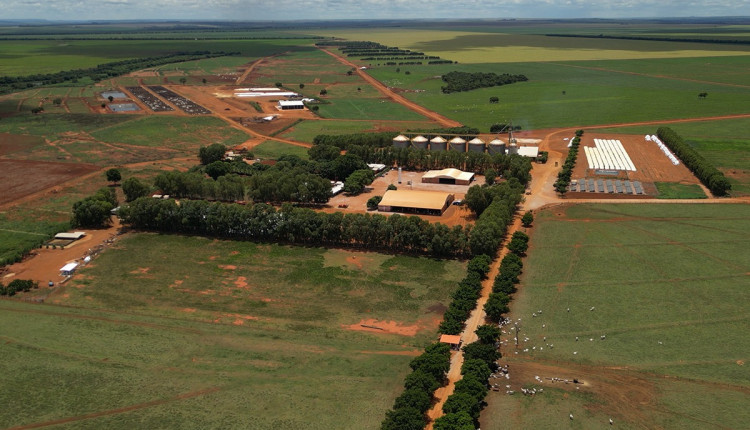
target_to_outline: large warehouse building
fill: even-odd
[[[433,215],[441,215],[450,205],[455,195],[445,192],[410,190],[387,190],[378,206],[378,211],[409,213]]]
[[[422,182],[425,183],[453,184],[458,185],[469,185],[474,179],[474,173],[462,171],[454,168],[448,168],[441,170],[432,170],[425,173],[422,177]]]

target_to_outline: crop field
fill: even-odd
[[[750,55],[750,48],[743,46],[721,45],[709,45],[701,43],[684,43],[645,41],[552,37],[537,34],[503,33],[468,31],[404,29],[390,29],[319,30],[319,35],[340,37],[350,40],[368,40],[417,51],[462,63],[496,63],[566,61],[624,59],[669,58]]]
[[[17,76],[40,73],[51,73],[59,71],[93,67],[99,64],[135,58],[164,55],[185,50],[185,41],[177,40],[157,40],[42,40],[27,41],[11,40],[0,40],[0,49],[6,56],[0,66],[0,75]],[[315,49],[304,45],[311,45],[313,41],[292,39],[280,40],[261,40],[249,42],[244,40],[191,40],[189,46],[192,51],[215,51],[238,52],[245,57],[259,57],[287,51]]]
[[[744,369],[750,342],[745,334],[750,328],[747,281],[750,270],[750,208],[746,205],[617,205],[581,205],[544,210],[537,218],[522,282],[512,306],[512,318],[522,318],[521,344],[516,351],[511,341],[501,350],[508,361],[521,375],[527,367],[543,378],[570,374],[585,382],[579,390],[564,384],[544,383],[545,393],[529,398],[494,394],[484,418],[491,422],[501,416],[514,417],[490,428],[519,428],[531,423],[548,423],[541,428],[558,428],[551,423],[566,423],[569,409],[584,422],[583,428],[599,428],[613,415],[618,427],[639,428],[643,423],[666,428],[743,427],[750,418],[746,405],[750,399],[750,378]],[[618,386],[633,391],[618,399]],[[526,383],[535,383],[532,376]]]
[[[440,316],[431,310],[446,302],[465,269],[462,263],[368,253],[211,240],[202,238],[138,234],[125,237],[69,285],[46,300],[60,305],[34,305],[1,301],[0,331],[8,352],[2,366],[3,401],[14,406],[0,413],[0,422],[9,427],[69,418],[71,428],[133,428],[146,421],[153,427],[206,428],[377,428],[392,400],[399,393],[412,353],[433,338]],[[347,329],[370,320],[396,321],[404,334]],[[21,390],[40,401],[21,400],[8,394]],[[101,413],[98,417],[86,419],[85,414]]]
[[[664,199],[703,199],[708,198],[699,185],[695,184],[686,184],[663,182],[655,182],[655,185],[659,194],[658,194],[657,198]]]
[[[750,92],[750,88],[696,82],[645,75],[635,75],[596,69],[549,63],[500,63],[496,64],[467,64],[431,66],[402,66],[399,73],[394,66],[370,69],[370,74],[390,86],[410,90],[404,96],[422,105],[463,123],[487,131],[491,124],[511,120],[527,129],[604,124],[725,115],[746,112],[744,100]],[[498,87],[448,94],[441,93],[441,75],[454,70],[473,72],[486,72],[524,74],[530,81]],[[698,98],[700,92],[709,92],[709,97],[703,100]],[[499,97],[499,103],[489,104],[489,97]],[[656,63],[663,60],[651,60]]]

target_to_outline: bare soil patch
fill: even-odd
[[[422,328],[419,324],[411,325],[407,325],[394,321],[379,321],[375,319],[364,319],[357,323],[349,325],[343,325],[342,327],[349,330],[373,332],[374,333],[380,333],[397,334],[405,336],[415,336]]]
[[[6,133],[0,133],[0,156],[10,154],[17,151],[34,147],[44,142],[40,137],[25,135],[17,135]]]
[[[60,184],[74,178],[99,170],[99,167],[89,164],[83,164],[47,162],[24,160],[12,160],[0,159],[0,181],[3,185],[0,195],[0,204],[7,203]]]

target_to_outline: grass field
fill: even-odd
[[[295,155],[303,159],[308,159],[308,149],[304,147],[289,144],[273,140],[267,140],[252,148],[252,152],[255,157],[266,159],[276,159],[283,155]]]
[[[304,121],[298,124],[281,134],[281,137],[312,143],[314,137],[320,134],[330,134],[334,135],[343,134],[373,131],[388,131],[386,130],[398,131],[410,129],[427,129],[436,127],[434,123],[426,121],[403,122],[379,121],[356,121],[336,120],[316,121]]]
[[[662,199],[705,199],[707,197],[700,186],[696,184],[684,184],[665,182],[654,182],[658,192],[657,198]]]
[[[416,350],[434,337],[439,314],[430,313],[429,307],[446,302],[465,269],[462,263],[368,253],[211,240],[202,238],[137,234],[124,237],[115,248],[104,253],[70,285],[47,300],[59,305],[31,305],[0,300],[0,331],[6,350],[0,373],[3,401],[13,407],[0,412],[0,422],[9,427],[108,411],[112,414],[69,423],[62,428],[134,428],[146,422],[153,428],[243,428],[266,429],[291,428],[376,428],[401,387],[411,356],[376,353]],[[426,327],[414,337],[346,330],[342,327],[370,318]]]
[[[618,427],[636,428],[640,426],[672,428],[744,427],[750,417],[746,405],[749,400],[750,375],[744,369],[750,342],[745,334],[749,329],[747,277],[750,270],[750,208],[746,205],[617,205],[582,205],[546,210],[537,216],[521,286],[513,303],[513,318],[522,318],[522,336],[530,339],[520,347],[529,349],[530,353],[511,354],[512,345],[503,350],[513,369],[513,362],[553,364],[561,369],[590,369],[591,376],[598,372],[612,372],[607,377],[627,377],[652,387],[654,399],[631,398],[633,415],[617,417]],[[559,428],[552,424],[553,420],[567,428],[568,409],[581,418],[589,416],[601,428],[608,414],[618,406],[609,398],[598,398],[596,387],[572,393],[570,402],[553,391],[531,399],[495,394],[485,417],[514,416],[509,425],[519,428],[531,423],[548,423],[541,428]],[[585,421],[569,424],[573,428],[598,428]],[[550,418],[548,405],[558,404],[559,414]],[[506,424],[488,428],[509,428]],[[579,377],[586,380],[586,370]]]

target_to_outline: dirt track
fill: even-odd
[[[120,408],[60,419],[14,427],[6,430],[20,430],[40,428],[52,426],[90,419],[105,416],[118,414],[160,405],[172,402],[196,397],[216,392],[221,389],[217,387],[213,387],[197,391],[186,393],[170,398],[151,401]]]

